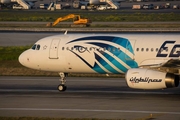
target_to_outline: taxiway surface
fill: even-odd
[[[65,33],[61,32],[57,33],[56,31],[56,33],[50,32],[1,32],[0,35],[0,46],[19,46],[32,45],[39,40],[45,37],[56,35],[60,35],[59,34],[63,35]],[[171,35],[176,34],[180,34],[178,33],[152,33],[155,34],[167,34]],[[131,34],[129,35],[136,34],[143,34],[141,33],[123,33],[126,34]],[[85,34],[83,33],[67,33],[70,34]],[[147,34],[153,34],[151,33],[143,33],[144,35]],[[93,35],[97,33],[87,33],[89,34],[93,34]],[[108,35],[107,34],[107,33],[103,33],[104,34]],[[113,33],[108,33],[110,35]],[[97,34],[99,34],[98,32]],[[116,32],[115,34],[117,34]]]
[[[76,77],[67,77],[67,83],[68,89],[64,92],[60,92],[56,89],[58,84],[59,84],[58,77],[28,77],[0,76],[0,116],[24,116],[47,117],[72,118],[92,118],[127,119],[139,119],[144,118],[148,119],[167,120],[171,119],[176,120],[180,120],[180,87],[162,90],[136,90],[128,88],[124,79],[122,78],[114,78]]]
[[[22,32],[21,33],[17,32],[1,32],[0,35],[0,46],[19,46],[32,45],[37,41],[42,38],[45,37],[47,37],[53,35],[57,35],[58,33],[34,33],[36,32],[32,33]],[[61,34],[62,34],[64,33],[59,33]]]

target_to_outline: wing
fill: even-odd
[[[166,63],[162,65],[162,67],[175,68],[173,69],[177,68],[175,69],[180,69],[180,59],[170,59],[170,60],[166,62]]]
[[[154,64],[149,64],[140,66],[141,68],[145,68],[154,69],[160,71],[167,72],[175,74],[180,75],[180,59],[172,59],[168,60],[160,61],[158,63]]]

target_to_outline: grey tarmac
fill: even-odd
[[[30,33],[24,32],[18,33],[20,32],[0,32],[0,46],[21,46],[32,45],[40,39],[46,37],[53,35],[57,35],[59,33],[37,33],[39,32],[35,33],[37,32]]]
[[[56,35],[62,34],[63,36],[64,32],[0,32],[0,46],[21,46],[32,45],[39,40],[45,37]],[[167,34],[171,35],[175,34],[179,34],[179,32],[177,33],[153,33],[156,34]],[[81,32],[73,33],[69,32],[66,34],[85,34],[83,33],[79,33]],[[139,32],[140,33],[135,33],[131,32],[133,33],[124,33],[127,34],[143,34]],[[87,33],[90,34],[98,34],[93,32],[91,33]],[[145,34],[152,34],[150,33],[142,33]],[[101,32],[99,32],[97,33],[101,33],[105,34],[105,33]],[[114,34],[112,33],[108,33],[109,34]],[[114,33],[117,34],[119,33]],[[106,34],[107,35],[107,32]]]
[[[124,78],[97,77],[67,77],[67,84],[68,89],[64,92],[59,92],[57,89],[58,82],[59,77],[47,77],[7,76],[0,76],[0,116],[20,116],[43,117],[68,118],[86,118],[121,119],[146,119],[169,120],[169,119],[176,120],[180,120],[180,106],[179,102],[180,98],[180,87],[167,89],[163,90],[139,90],[128,88]]]

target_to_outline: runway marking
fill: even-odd
[[[95,82],[99,81],[106,82],[113,82],[122,83],[120,82],[125,83],[126,82],[124,78],[118,78],[120,79],[114,78],[109,78],[101,79],[102,78],[97,79],[99,78],[93,79],[93,76],[91,80],[91,77],[90,79],[88,78],[84,78],[84,80],[79,80],[83,78],[77,79],[76,77],[73,81],[72,78],[68,78],[67,82],[68,81],[73,82],[78,82],[76,81],[83,82]],[[18,79],[14,78],[10,78],[0,79],[0,81],[52,81],[50,82],[54,81],[52,82],[58,82],[59,81],[59,77],[55,78],[47,78],[49,77],[45,78],[39,78],[35,77],[37,78],[22,78]]]
[[[167,112],[163,111],[165,112],[161,111],[145,111],[129,110],[109,110],[93,109],[61,109],[45,108],[0,108],[0,111],[4,111],[2,110],[9,111],[15,111],[13,110],[20,111],[60,111],[75,112],[104,112],[119,113],[140,113],[155,114],[169,114],[180,115],[180,112],[175,112],[165,111]]]
[[[70,93],[112,93],[127,94],[148,94],[161,95],[176,94],[180,94],[179,92],[160,92],[154,91],[156,92],[146,91],[101,91],[93,90],[95,91],[89,90],[81,90],[83,91],[75,90],[68,90],[65,92]],[[36,90],[20,89],[0,89],[0,92],[48,92],[59,93],[59,91],[57,90]]]

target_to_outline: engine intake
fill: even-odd
[[[160,89],[176,87],[179,85],[179,76],[171,73],[166,73],[149,69],[135,68],[131,69],[129,69],[126,74],[126,80],[127,84],[130,88],[143,89]]]

